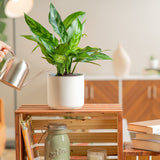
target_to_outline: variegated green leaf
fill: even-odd
[[[65,59],[65,56],[64,55],[54,54],[54,56],[52,57],[56,63],[64,63]]]
[[[33,52],[40,46],[38,45],[31,51]]]
[[[66,43],[67,41],[68,33],[67,35],[66,29],[64,25],[58,12],[52,3],[51,2],[50,6],[49,21],[52,26],[54,31],[61,37],[63,43]]]
[[[80,21],[78,20],[80,19],[76,19],[69,28],[68,31],[68,37],[69,45],[70,49],[75,50],[77,47],[79,43],[82,36],[82,25]]]
[[[35,42],[40,43],[40,41],[31,35],[20,35],[23,37],[29,40],[31,40]]]
[[[0,33],[3,33],[6,27],[6,23],[5,23],[1,21],[0,22]]]
[[[57,45],[59,46],[55,49],[54,53],[62,55],[67,55],[67,53],[69,50],[69,46],[66,42],[65,44],[63,44]]]
[[[25,20],[32,32],[41,43],[42,44],[43,44],[45,48],[46,48],[49,53],[51,53],[55,50],[54,49],[58,44],[58,40],[46,29],[40,24],[27,15],[25,13]]]
[[[75,20],[80,17],[81,20],[81,17],[79,16],[84,16],[85,12],[79,11],[74,13],[73,13],[66,18],[63,22],[66,28],[66,30],[70,27],[74,20]]]

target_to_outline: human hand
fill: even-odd
[[[11,48],[10,46],[9,46],[5,43],[1,41],[0,42],[0,63],[2,61],[5,56]]]

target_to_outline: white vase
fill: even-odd
[[[113,65],[114,75],[118,77],[125,77],[129,75],[131,65],[131,61],[127,53],[121,45],[119,45],[116,50],[113,54],[112,59],[113,57]]]
[[[53,109],[76,109],[81,108],[84,104],[84,75],[80,74],[79,74],[72,76],[55,76],[54,74],[50,74],[47,78],[47,90],[48,106],[49,106]]]

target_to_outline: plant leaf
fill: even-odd
[[[7,36],[3,34],[0,33],[0,40],[4,42],[8,41],[7,40]]]
[[[47,60],[47,62],[53,65],[55,65],[55,62],[51,59],[53,58],[47,57],[42,57],[42,58]]]
[[[107,55],[103,53],[94,53],[93,51],[92,56],[91,54],[89,58],[84,58],[86,59],[81,60],[81,62],[89,62],[97,60],[112,60],[112,58]]]
[[[24,14],[25,16],[25,20],[31,30],[33,34],[33,36],[35,36],[38,41],[40,41],[44,46],[49,53],[52,53],[53,52],[55,47],[57,47],[58,43],[58,40],[46,29],[40,24],[34,20],[26,14]]]
[[[82,54],[77,54],[75,60],[74,58],[74,62],[79,62],[85,59],[90,58],[90,57],[91,56],[86,53],[80,53]]]
[[[31,35],[20,35],[23,37],[29,40],[31,40],[38,43],[41,41],[39,41],[34,37]]]
[[[77,47],[79,43],[82,36],[82,25],[79,19],[76,19],[69,28],[68,31],[68,36],[69,46],[71,50],[75,50]]]
[[[44,56],[49,58],[50,56],[51,55],[47,53],[47,51],[43,45],[39,44],[39,45]]]
[[[0,33],[3,33],[6,27],[6,23],[5,23],[1,21],[0,22]]]
[[[93,62],[86,62],[88,63],[95,64],[93,65],[102,66],[100,64]]]
[[[54,54],[52,57],[56,63],[62,63],[63,64],[66,58],[64,55]]]
[[[93,47],[95,48],[88,46],[84,47],[86,48],[79,48],[76,50],[77,54],[75,60],[74,58],[74,62],[90,62],[96,60],[111,60],[111,58],[107,55],[103,53],[101,53],[101,49],[99,48],[97,48]]]
[[[67,39],[68,35],[65,27],[58,12],[52,3],[51,2],[50,6],[49,21],[52,26],[54,31],[60,36],[64,44],[65,43],[67,42]]]
[[[69,50],[69,46],[66,42],[66,44],[61,44],[55,49],[54,53],[62,55],[67,55],[67,53]]]
[[[4,11],[5,9],[5,5],[4,4],[5,0],[0,0],[0,18],[7,18],[7,16],[6,16]]]
[[[31,51],[33,52],[40,46],[38,45]]]
[[[90,51],[92,55],[94,51],[95,52],[100,52],[101,50],[101,48],[92,47],[88,46],[84,47],[86,48],[78,48],[76,51],[79,53],[77,54],[84,53],[88,53],[88,55]]]
[[[82,17],[85,13],[86,12],[79,11],[74,13],[73,13],[67,17],[66,18],[63,22],[66,28],[66,30],[70,27],[74,20],[76,20],[78,17],[80,20],[84,17],[81,18],[81,15]]]

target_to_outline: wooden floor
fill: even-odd
[[[15,150],[13,149],[7,149],[9,150],[5,150],[1,158],[0,159],[1,160],[16,160],[15,154]]]

